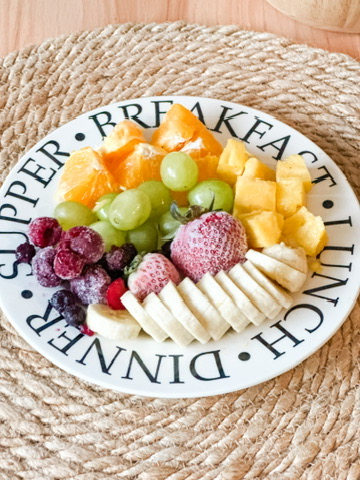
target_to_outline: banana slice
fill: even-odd
[[[232,299],[236,305],[249,320],[252,324],[259,325],[266,319],[266,316],[256,308],[250,300],[243,292],[230,278],[224,271],[220,271],[215,275],[215,279],[225,291]]]
[[[282,243],[266,247],[262,251],[262,253],[273,258],[282,262],[295,269],[307,274],[308,268],[307,259],[306,254],[303,248],[293,248],[286,245],[285,243],[281,242]]]
[[[165,331],[174,342],[181,346],[186,346],[192,342],[194,338],[178,321],[163,303],[156,294],[152,292],[143,300],[143,306],[148,315]]]
[[[114,310],[106,305],[100,304],[91,304],[88,306],[87,313],[86,322],[89,328],[95,332],[106,338],[117,340],[130,340],[134,339],[138,336],[141,329],[140,325],[136,321],[127,310]]]
[[[228,275],[234,282],[248,297],[257,308],[269,319],[273,319],[278,315],[282,308],[282,306],[260,285],[252,278],[240,264],[236,264],[228,273]]]
[[[265,274],[291,292],[298,292],[306,280],[306,276],[305,273],[299,271],[282,262],[257,251],[251,249],[246,252],[245,257],[249,260]]]
[[[131,291],[127,291],[126,293],[121,296],[121,301],[125,307],[129,312],[136,320],[140,324],[141,328],[157,342],[163,342],[169,335],[149,316],[142,306],[139,301],[136,297]]]
[[[210,333],[207,332],[203,326],[187,306],[184,301],[173,282],[170,281],[161,291],[158,296],[163,303],[173,315],[182,325],[187,331],[189,331],[194,338],[203,344],[207,343],[211,339]]]
[[[222,317],[218,311],[201,291],[190,279],[186,277],[182,281],[177,287],[177,288],[185,303],[202,324],[204,328],[208,331],[214,340],[219,340],[226,332],[230,328],[230,324]]]
[[[232,300],[210,273],[206,273],[196,285],[208,298],[213,305],[220,313],[225,320],[230,324],[233,329],[239,333],[249,324],[249,321],[245,315],[240,311]]]
[[[274,298],[283,306],[281,307],[288,309],[293,303],[293,298],[284,290],[279,286],[273,282],[265,275],[248,259],[242,266],[253,279],[267,291]]]

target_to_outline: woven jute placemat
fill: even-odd
[[[268,382],[239,392],[208,398],[179,400],[151,399],[109,391],[82,381],[57,368],[26,344],[2,315],[0,327],[0,480],[32,479],[41,480],[63,479],[90,480],[123,478],[145,480],[329,479],[356,480],[360,478],[359,444],[360,422],[359,358],[360,340],[360,308],[359,303],[332,339],[298,367]],[[1,181],[23,154],[46,134],[86,111],[113,102],[142,96],[177,94],[211,97],[241,103],[269,113],[300,131],[323,148],[344,171],[354,189],[360,193],[359,166],[360,134],[360,64],[349,57],[295,44],[268,34],[241,31],[236,27],[205,27],[178,23],[113,26],[54,39],[9,55],[0,62],[0,138]]]

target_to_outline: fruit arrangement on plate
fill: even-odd
[[[142,129],[134,122],[125,120],[116,125],[97,150],[87,147],[72,153],[65,164],[57,191],[57,202],[53,217],[39,217],[31,222],[28,233],[30,241],[17,247],[16,254],[18,262],[31,263],[34,276],[40,285],[57,289],[50,299],[51,304],[67,322],[89,335],[96,333],[111,339],[134,339],[143,331],[159,343],[169,338],[184,347],[195,340],[202,343],[219,339],[231,328],[239,333],[250,324],[260,325],[266,318],[274,319],[283,308],[289,308],[293,302],[291,294],[300,290],[307,277],[309,258],[314,260],[328,242],[323,220],[306,209],[306,197],[311,187],[311,177],[304,160],[299,154],[277,161],[276,167],[272,168],[250,154],[242,141],[230,138],[224,148],[196,116],[180,104],[174,104],[148,143]]]

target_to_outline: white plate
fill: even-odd
[[[9,175],[0,192],[0,298],[3,311],[25,340],[39,352],[59,367],[76,376],[98,385],[123,392],[148,396],[177,398],[206,396],[230,392],[261,383],[291,369],[312,354],[332,336],[348,316],[355,303],[359,289],[360,257],[359,253],[360,225],[359,204],[343,173],[323,151],[301,134],[270,116],[245,106],[213,99],[189,97],[154,97],[136,99],[105,106],[83,115],[53,132],[41,141],[22,158]],[[269,165],[275,165],[276,159],[299,153],[304,155],[315,184],[309,195],[309,209],[322,217],[328,226],[329,244],[319,258],[323,264],[322,274],[310,275],[301,293],[295,295],[294,306],[274,320],[268,321],[259,327],[250,326],[242,334],[228,333],[222,340],[202,346],[198,342],[182,349],[169,340],[159,345],[145,335],[132,342],[111,341],[97,336],[90,337],[82,335],[76,328],[68,326],[47,303],[54,290],[40,287],[31,275],[30,266],[23,264],[16,266],[14,252],[17,245],[24,242],[28,221],[39,216],[52,215],[55,204],[53,197],[67,153],[85,146],[98,147],[115,124],[129,116],[142,125],[148,138],[172,103],[181,103],[200,116],[223,144],[233,135],[248,142],[248,150]]]

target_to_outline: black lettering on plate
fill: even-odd
[[[326,172],[321,175],[315,178],[312,181],[313,184],[317,184],[324,181],[328,179],[330,180],[330,184],[329,187],[331,187],[337,185],[337,184],[334,178],[331,174],[326,166],[325,165],[317,168],[319,169],[317,170],[323,170]]]
[[[258,148],[264,152],[266,148],[270,146],[274,148],[274,149],[278,151],[278,154],[274,156],[271,157],[275,159],[276,160],[281,160],[282,157],[286,147],[291,137],[292,136],[288,135],[287,136],[274,140],[273,141],[263,145],[258,145]]]
[[[139,118],[139,116],[142,112],[143,109],[141,105],[136,103],[132,103],[134,104],[128,104],[124,106],[119,106],[123,111],[124,116],[126,120],[131,120],[137,123],[142,127],[147,129],[151,127],[148,125]],[[130,113],[130,108],[133,108],[131,107],[135,107],[136,110],[135,113]]]
[[[134,358],[135,359],[137,363],[141,368],[151,383],[155,383],[159,384],[161,383],[158,379],[159,370],[161,365],[162,359],[167,355],[161,355],[155,354],[158,358],[156,369],[154,374],[152,374],[145,364],[140,356],[136,351],[132,351],[128,368],[126,375],[121,378],[126,379],[132,380],[133,378],[130,376],[133,363]]]
[[[115,122],[111,121],[112,117],[110,112],[106,111],[103,111],[96,114],[89,116],[89,119],[93,120],[93,121],[98,129],[103,139],[116,125]],[[112,127],[109,131],[107,134],[103,127],[107,127],[105,126],[110,126]]]
[[[66,157],[70,157],[70,153],[61,151],[60,149],[60,145],[57,141],[53,140],[50,140],[40,147],[37,151],[42,153],[45,155],[58,165],[58,169],[62,167],[64,164],[64,162],[61,162],[56,156]],[[55,151],[48,151],[45,147],[49,146],[48,145],[55,147]]]
[[[317,293],[328,289],[335,288],[346,285],[348,280],[348,277],[344,280],[324,275],[315,272],[312,274],[312,278],[316,277],[320,277],[325,279],[332,280],[333,282],[306,290],[303,293],[307,295],[312,296],[323,299],[334,304],[334,307],[336,307],[339,299],[339,297],[333,298],[324,296]]]
[[[26,185],[22,182],[18,181],[13,181],[10,185],[7,191],[4,196],[4,197],[11,196],[20,200],[30,203],[35,207],[39,199],[39,198],[34,199],[24,195],[27,191],[27,189]],[[20,192],[22,193],[19,193],[18,187],[20,187]]]
[[[85,360],[91,350],[95,347],[96,351],[100,364],[102,372],[106,374],[111,375],[110,370],[114,363],[117,358],[122,351],[126,351],[125,349],[117,346],[116,347],[118,350],[113,357],[107,366],[105,359],[100,340],[96,337],[91,343],[89,347],[83,356],[80,360],[76,360],[76,362],[86,366]]]
[[[275,340],[271,342],[269,342],[263,338],[262,332],[252,338],[252,340],[256,339],[275,355],[274,360],[285,354],[287,352],[283,351],[281,352],[272,346],[276,344],[284,339],[290,339],[293,343],[293,347],[295,347],[304,341],[304,339],[299,340],[297,338],[281,325],[281,320],[270,326],[270,328],[277,328],[283,335],[279,337]]]
[[[219,133],[222,133],[220,129],[222,126],[224,124],[228,130],[231,135],[238,138],[237,134],[233,128],[233,127],[230,122],[235,118],[241,115],[246,114],[247,116],[247,112],[243,111],[236,113],[227,116],[227,112],[230,110],[234,110],[232,108],[224,106],[222,106],[223,110],[215,127],[216,128],[210,129]]]
[[[52,326],[63,320],[63,317],[60,315],[51,320],[50,319],[50,314],[53,309],[49,303],[46,308],[45,312],[43,316],[36,314],[30,315],[26,320],[26,322],[31,329],[40,337],[43,331]],[[36,320],[40,320],[40,326],[33,325],[33,323],[36,323]]]
[[[26,219],[21,219],[17,218],[17,211],[16,207],[11,204],[7,203],[0,206],[0,220],[2,220],[23,224],[28,224],[31,222],[31,218],[24,220]],[[2,214],[4,213],[2,212],[6,210],[7,211],[8,210],[12,211],[14,215],[10,216]]]
[[[211,381],[220,379],[225,378],[229,378],[229,376],[225,374],[222,364],[219,352],[220,350],[210,351],[201,353],[197,355],[191,360],[190,365],[190,371],[193,376],[197,379],[203,381]],[[199,374],[197,370],[197,363],[200,358],[208,355],[212,356],[215,362],[216,372],[215,376],[209,377],[205,377]],[[210,365],[206,368],[210,370]]]

